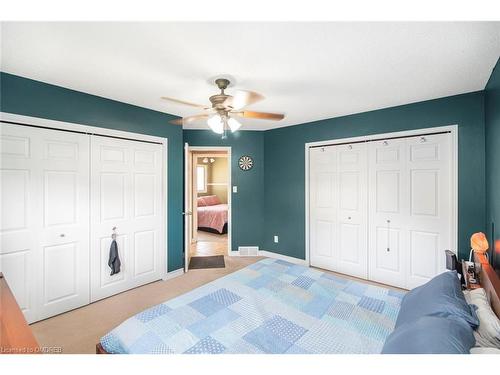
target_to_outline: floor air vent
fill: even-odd
[[[240,257],[241,256],[258,256],[259,250],[260,249],[256,246],[241,246],[239,247],[238,248]]]

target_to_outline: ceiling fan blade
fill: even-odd
[[[239,112],[231,112],[241,117],[248,118],[258,119],[271,120],[277,121],[282,120],[285,116],[284,114],[268,113],[263,112],[245,111],[241,111]]]
[[[264,99],[264,96],[258,93],[252,91],[242,90],[237,90],[234,94],[226,99],[224,103],[225,107],[230,107],[235,110],[238,110],[244,107],[255,103]]]
[[[169,123],[177,125],[181,125],[192,122],[197,120],[206,119],[210,116],[207,114],[199,114],[201,115],[186,116],[188,117],[180,118],[169,121]]]
[[[179,104],[187,105],[190,106],[198,108],[207,108],[207,106],[186,101],[168,97],[161,97],[161,99],[173,102]]]
[[[169,123],[171,124],[178,125],[182,125],[183,123],[183,119],[181,118],[176,118],[178,119],[170,120]]]

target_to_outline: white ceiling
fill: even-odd
[[[220,74],[235,78],[234,88],[259,91],[267,98],[251,107],[251,110],[286,113],[285,119],[279,122],[246,120],[244,130],[261,130],[307,122],[474,91],[483,89],[500,54],[500,22],[374,23],[150,23],[2,23],[2,71],[176,115],[185,116],[199,113],[196,109],[162,101],[159,96],[168,96],[208,105],[208,97],[218,91],[209,81]],[[188,128],[207,128],[203,121],[183,127]]]

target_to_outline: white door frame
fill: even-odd
[[[38,126],[55,130],[64,130],[75,131],[92,135],[97,135],[126,138],[131,140],[155,142],[162,144],[163,157],[162,164],[162,169],[164,173],[162,181],[162,202],[163,232],[160,247],[166,249],[161,254],[160,265],[161,263],[161,274],[163,280],[167,279],[168,267],[168,173],[168,138],[154,136],[105,128],[91,126],[80,124],[27,116],[2,112],[0,112],[0,121],[9,121],[15,123]]]
[[[429,135],[444,132],[450,132],[451,136],[452,161],[451,176],[452,198],[452,227],[451,231],[452,237],[452,251],[457,254],[458,250],[458,125],[448,125],[439,127],[415,129],[403,131],[355,137],[326,140],[305,143],[305,264],[310,265],[310,232],[309,182],[310,175],[309,170],[309,149],[314,146],[323,146],[354,142],[370,141],[387,138],[400,137],[409,137],[423,135]]]
[[[228,185],[227,189],[228,217],[228,223],[227,228],[228,234],[227,255],[230,256],[232,251],[232,178],[231,180],[232,172],[231,153],[232,147],[220,146],[189,146],[189,151],[191,151],[191,157],[193,151],[198,153],[199,152],[205,152],[208,154],[211,152],[223,151],[226,152],[228,160]],[[193,203],[193,212],[195,209]],[[195,181],[190,181],[193,183]]]
[[[193,230],[193,224],[192,220],[194,203],[192,195],[193,183],[193,176],[192,153],[188,143],[184,143],[184,158],[184,168],[183,172],[184,182],[184,194],[183,199],[184,205],[183,210],[184,232],[183,230],[184,248],[184,272],[188,272],[189,267],[191,244],[191,233]]]
[[[196,174],[195,168],[199,165],[207,167],[208,164],[198,164],[197,159],[200,158],[225,158],[229,160],[230,156],[226,150],[223,154],[213,152],[201,153],[198,151],[191,153],[192,179],[192,189],[191,194],[194,203],[196,201],[198,193],[194,188],[194,181]],[[197,228],[197,206],[193,205],[192,214],[192,228]],[[193,243],[197,242],[197,231],[192,229],[190,241]],[[213,186],[222,184],[207,183],[207,189],[209,184]],[[229,191],[230,187],[227,185],[227,194],[229,195]],[[229,197],[225,197],[228,201],[228,207],[229,205]],[[228,181],[230,180],[230,176],[228,176]],[[227,161],[230,163],[230,160]]]

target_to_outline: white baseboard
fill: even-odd
[[[308,261],[301,259],[284,255],[276,253],[269,251],[261,250],[259,249],[255,255],[250,255],[251,256],[260,256],[267,257],[275,259],[279,259],[292,263],[307,266],[309,266]],[[239,250],[237,251],[233,251],[229,252],[229,256],[242,256]],[[244,256],[248,256],[248,255],[244,255]]]
[[[259,250],[259,256],[262,256],[277,259],[283,260],[288,262],[305,266],[309,266],[308,262],[305,260],[280,254],[268,251],[263,250]]]
[[[180,276],[184,274],[184,268],[179,268],[181,269],[176,269],[178,270],[168,272],[168,273],[161,279],[165,281]]]

